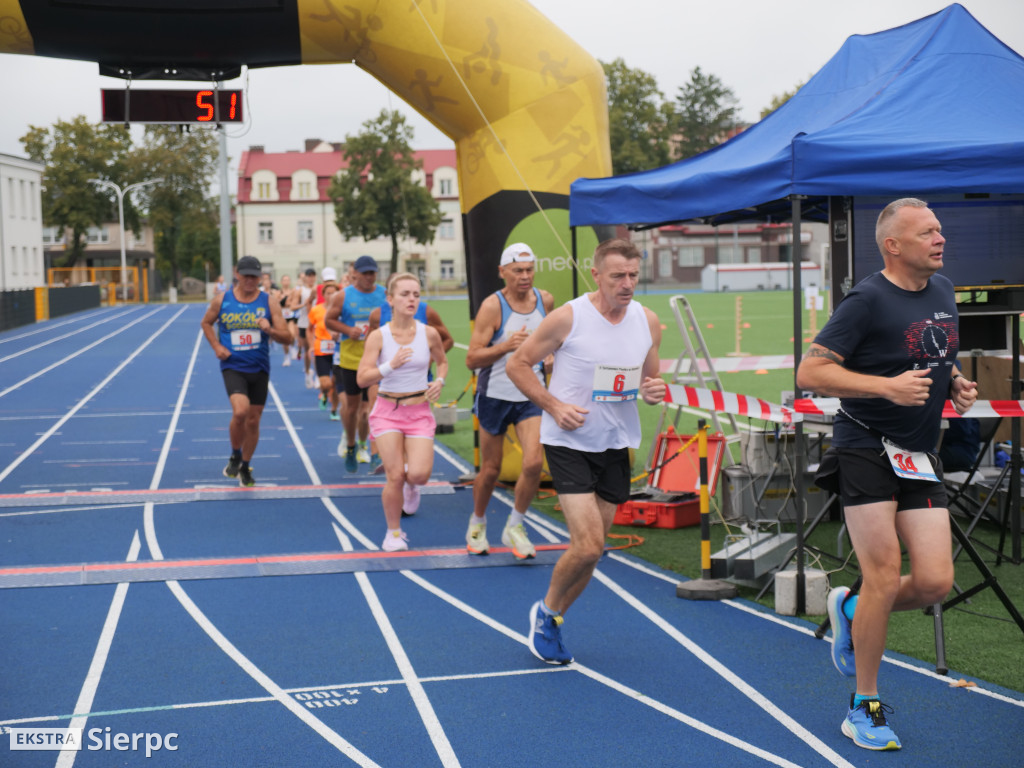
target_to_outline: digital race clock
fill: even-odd
[[[102,122],[129,123],[196,124],[239,123],[243,121],[242,91],[204,89],[188,90],[102,89]]]

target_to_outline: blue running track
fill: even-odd
[[[566,536],[560,524],[531,511],[531,538],[542,546],[536,560],[520,563],[500,546],[481,559],[463,553],[472,496],[455,481],[467,468],[440,446],[419,513],[404,522],[413,552],[390,557],[378,551],[384,532],[379,476],[346,473],[336,452],[341,427],[319,410],[296,362],[286,369],[274,351],[272,385],[253,468],[259,486],[242,490],[221,475],[228,453],[228,406],[216,360],[198,329],[203,306],[170,306],[104,308],[0,334],[0,648],[0,729],[83,728],[81,751],[16,751],[0,740],[0,766],[191,766],[202,768],[351,765],[405,768],[527,766],[866,766],[1006,768],[1023,765],[1024,695],[979,681],[975,687],[955,687],[917,660],[887,655],[882,682],[904,750],[882,754],[860,750],[840,732],[853,682],[836,674],[826,646],[805,622],[778,617],[747,601],[689,602],[674,596],[678,577],[620,552],[608,552],[590,586],[567,616],[564,638],[577,662],[566,667],[547,666],[533,657],[525,645],[529,606],[543,595]],[[498,493],[489,512],[491,544],[497,544],[510,499]],[[161,743],[146,757],[146,738]]]

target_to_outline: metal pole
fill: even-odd
[[[228,186],[228,156],[226,131],[224,125],[218,125],[217,129],[219,140],[219,183],[220,187],[219,202],[220,252],[220,272],[227,282],[233,273],[232,261],[230,218],[230,196]],[[243,226],[243,222],[239,221],[239,227]]]
[[[797,615],[806,613],[806,605],[804,563],[804,463],[803,459],[804,439],[802,420],[794,423],[794,491],[796,507],[796,611]],[[796,376],[802,356],[802,287],[801,262],[802,258],[801,235],[801,195],[791,195],[793,279],[792,294],[793,298],[794,350],[794,397],[799,397],[799,389],[796,383]]]
[[[127,294],[126,244],[125,243],[125,235],[123,205],[124,192],[114,184],[117,193],[118,201],[119,225],[121,269],[122,302],[126,302]]]

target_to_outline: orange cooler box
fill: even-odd
[[[617,525],[640,526],[672,529],[696,525],[700,520],[699,479],[699,447],[696,439],[679,454],[679,449],[689,441],[691,436],[677,434],[671,429],[658,435],[653,455],[653,470],[651,474],[651,492],[638,493],[625,503],[618,505],[613,522]],[[724,436],[719,433],[708,437],[709,495],[714,495],[725,442]]]

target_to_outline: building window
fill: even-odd
[[[678,262],[680,267],[701,267],[705,265],[704,246],[682,246],[678,248]]]
[[[301,199],[312,199],[312,184],[308,181],[301,181],[298,185],[298,194]]]
[[[29,184],[29,190],[30,204],[32,213],[31,217],[33,220],[38,219],[38,204],[39,200],[36,191],[36,183],[32,180]]]
[[[452,196],[452,179],[439,179],[439,196]]]
[[[258,243],[267,244],[273,243],[273,222],[259,222],[258,227]]]
[[[742,249],[738,246],[719,246],[718,251],[718,264],[727,264],[742,263]]]
[[[270,199],[270,182],[258,182],[256,185],[256,199]]]
[[[23,179],[19,181],[19,185],[21,200],[21,216],[24,220],[28,218],[28,201],[26,187],[26,183]]]
[[[440,278],[443,280],[452,280],[455,276],[455,267],[454,260],[448,259],[440,260]]]
[[[128,237],[128,243],[130,248],[136,248],[145,247],[145,233],[144,231],[137,234],[133,232],[130,233]]]
[[[761,263],[761,247],[749,247],[747,250],[747,263]]]
[[[10,201],[9,206],[9,218],[16,218],[15,192],[14,179],[9,177],[8,180],[8,200]]]
[[[45,227],[42,231],[42,241],[44,245],[54,245],[63,244],[65,240],[63,229],[56,227]]]
[[[297,238],[299,243],[313,243],[313,221],[299,221],[297,224]]]
[[[93,227],[89,227],[86,235],[87,243],[92,244],[105,244],[109,242],[109,230],[105,227],[101,228]]]
[[[455,237],[455,233],[454,222],[450,219],[443,219],[438,228],[437,235],[439,239],[448,240],[453,240]]]
[[[673,261],[671,251],[667,249],[663,249],[658,253],[659,274],[659,278],[671,278],[673,274]]]

